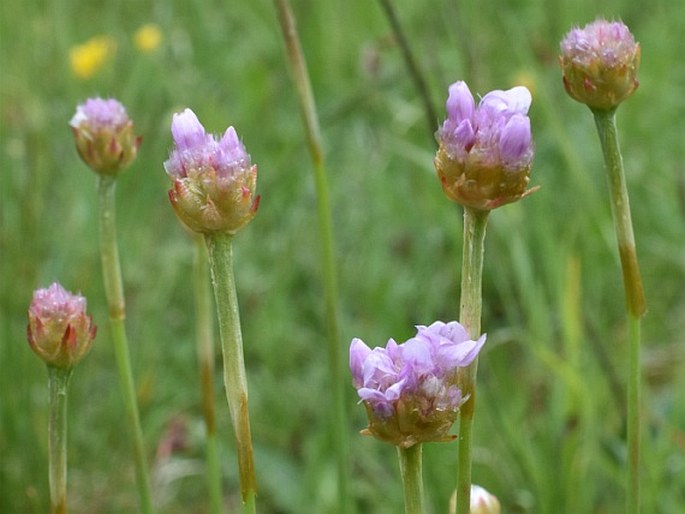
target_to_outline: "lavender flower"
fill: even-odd
[[[360,339],[354,338],[350,346],[350,366],[354,385],[369,417],[369,427],[362,432],[404,448],[426,441],[447,441],[453,439],[447,433],[456,418],[459,407],[466,401],[457,385],[457,369],[468,365],[475,359],[485,341],[485,334],[476,341],[470,340],[465,329],[457,322],[444,323],[437,321],[429,326],[418,326],[416,336],[399,345],[393,339],[389,340],[385,348],[377,347],[372,350]]]
[[[260,197],[255,195],[257,171],[233,127],[229,127],[221,139],[207,133],[195,114],[188,108],[182,112],[174,115],[171,128],[175,146],[164,166],[167,173],[173,182],[173,187],[169,192],[169,198],[179,218],[191,229],[204,234],[217,233],[235,234],[255,216]]]
[[[527,113],[531,103],[531,94],[525,87],[519,86],[506,91],[496,90],[485,95],[477,105],[466,83],[460,80],[450,86],[446,106],[448,117],[436,134],[440,146],[434,162],[444,191],[449,198],[465,206],[481,210],[489,210],[517,200],[533,191],[526,191],[534,153],[529,119]]]
[[[115,176],[130,164],[136,156],[141,140],[140,136],[135,136],[133,132],[133,124],[129,118],[123,105],[114,99],[91,98],[80,104],[70,122],[76,141],[77,151],[86,164],[99,174]]]
[[[634,93],[639,84],[636,77],[641,55],[640,47],[627,27],[620,21],[609,22],[601,18],[581,28],[574,28],[562,39],[560,63],[563,73],[563,82],[566,90],[572,98],[595,109],[612,109]]]
[[[72,367],[86,355],[90,349],[96,333],[96,327],[92,323],[92,318],[86,314],[86,299],[82,296],[69,293],[58,283],[53,283],[49,288],[35,290],[28,313],[29,321],[27,329],[28,342],[33,351],[50,366],[67,369]]]

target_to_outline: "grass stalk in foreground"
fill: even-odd
[[[627,393],[627,445],[628,451],[627,486],[627,514],[636,514],[640,512],[640,401],[641,395],[640,356],[641,337],[640,333],[641,317],[646,313],[646,304],[635,245],[629,200],[622,158],[617,134],[614,108],[608,110],[592,109],[602,149],[608,177],[612,210],[621,264],[622,268],[629,328],[629,363]]]
[[[232,235],[218,233],[205,236],[208,252],[219,326],[223,358],[223,372],[227,399],[236,439],[239,464],[240,487],[244,514],[255,514],[256,481],[248,406],[248,395],[238,301],[235,284],[233,265]]]
[[[134,457],[140,509],[143,514],[153,514],[150,484],[145,451],[136,397],[134,381],[130,363],[129,348],[125,328],[125,303],[116,236],[115,201],[116,178],[102,174],[98,179],[98,189],[100,200],[100,238],[101,256],[105,289],[107,298],[112,336],[121,389],[130,430],[134,446]]]
[[[304,55],[300,44],[294,16],[288,0],[274,0],[277,9],[291,70],[291,75],[297,90],[300,110],[304,125],[310,154],[312,160],[317,197],[320,239],[322,248],[321,254],[324,283],[330,375],[332,394],[333,445],[335,449],[338,469],[338,506],[340,514],[347,514],[353,512],[354,508],[349,488],[348,416],[345,407],[345,392],[344,387],[346,372],[338,325],[338,301],[337,274],[334,255],[333,232],[329,192],[318,118]]]
[[[67,397],[69,381],[73,368],[66,369],[48,365],[49,381],[49,424],[48,428],[49,438],[49,470],[50,510],[51,514],[67,514]]]
[[[418,443],[408,448],[397,447],[398,454],[403,485],[405,510],[405,514],[424,514],[423,491],[422,466],[422,444]]]
[[[475,339],[480,336],[482,301],[482,274],[484,251],[484,243],[489,212],[464,206],[464,236],[462,266],[460,312],[460,322],[468,332],[470,337]],[[467,368],[460,370],[459,383],[463,395],[469,398],[460,409],[458,443],[457,503],[456,510],[457,514],[469,514],[470,510],[472,451],[473,424],[476,399],[476,378],[478,362],[478,357]]]
[[[211,293],[208,279],[209,275],[207,250],[202,237],[195,235],[194,284],[197,328],[196,332],[197,350],[201,382],[202,402],[206,433],[207,485],[208,485],[211,514],[220,514],[222,502],[221,476],[217,444],[214,384],[214,336],[212,328],[214,322],[211,312]]]

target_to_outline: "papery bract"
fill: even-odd
[[[485,95],[477,105],[466,83],[459,81],[450,86],[446,108],[448,116],[436,134],[439,144],[439,148],[434,163],[444,191],[449,198],[465,206],[481,210],[489,210],[517,200],[533,191],[527,190],[534,153],[529,119],[527,115],[531,102],[530,92],[524,87],[519,86],[506,91],[495,90]]]
[[[58,283],[53,283],[49,288],[35,290],[28,314],[29,322],[27,328],[27,335],[29,344],[33,351],[47,364],[55,367],[67,369],[72,367],[84,357],[90,349],[96,333],[96,327],[92,323],[91,317],[86,314],[86,299],[82,296],[69,293]]]
[[[457,369],[469,365],[476,357],[485,341],[485,335],[475,341],[470,339],[462,326],[456,322],[444,323],[438,321],[429,326],[418,326],[416,336],[399,345],[391,338],[385,347],[370,348],[360,339],[354,338],[350,346],[350,366],[354,385],[369,417],[369,427],[363,432],[401,447],[406,448],[421,442],[451,440],[448,432],[456,418],[459,408],[465,400],[457,386]]]
[[[171,128],[175,146],[164,166],[167,173],[174,183],[169,193],[170,200],[178,216],[188,227],[197,232],[206,234],[217,233],[235,234],[254,217],[260,198],[255,195],[257,171],[233,127],[229,127],[221,139],[207,133],[195,114],[189,108],[174,116]]]

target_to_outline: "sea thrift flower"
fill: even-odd
[[[187,109],[174,115],[171,128],[175,146],[164,166],[167,173],[173,182],[173,187],[169,192],[169,198],[179,218],[191,229],[202,234],[221,233],[235,234],[255,216],[260,197],[255,195],[257,171],[233,127],[229,127],[221,139],[207,133],[192,110]]]
[[[613,109],[637,90],[638,82],[636,76],[640,60],[640,47],[627,27],[620,21],[610,22],[599,19],[581,28],[574,28],[562,39],[560,63],[563,73],[563,82],[566,90],[572,98],[595,109]]]
[[[104,64],[116,51],[116,44],[112,37],[104,36],[97,36],[90,39],[81,45],[78,45],[71,48],[69,57],[72,71],[79,78],[85,80],[90,79],[101,69]]]
[[[72,367],[82,359],[89,351],[96,333],[96,327],[92,323],[92,318],[86,314],[86,299],[82,296],[69,293],[58,283],[53,283],[49,288],[35,290],[28,314],[29,320],[27,331],[29,345],[37,355],[49,365],[60,368],[68,369]]]
[[[527,115],[531,102],[530,92],[525,87],[519,86],[506,91],[496,90],[485,95],[477,105],[466,83],[459,81],[450,86],[446,106],[448,117],[436,134],[439,147],[434,163],[444,191],[449,198],[464,206],[480,210],[489,210],[517,200],[535,190],[527,190],[534,153],[531,134],[530,121]]]
[[[133,123],[129,118],[123,105],[114,99],[91,98],[80,104],[70,122],[79,154],[86,164],[98,174],[103,175],[115,176],[130,164],[136,156],[142,138],[133,133]]]
[[[463,397],[457,385],[457,369],[468,365],[475,359],[485,341],[485,334],[476,341],[470,340],[465,329],[457,322],[445,323],[438,321],[428,327],[419,325],[417,335],[399,346],[393,339],[389,340],[385,348],[377,347],[372,350],[360,339],[356,338],[351,342],[349,354],[353,383],[361,400],[365,405],[369,419],[369,426],[361,433],[374,436],[403,448],[408,448],[418,443],[432,441],[448,441],[453,439],[447,432],[455,421],[459,408],[467,399]]]

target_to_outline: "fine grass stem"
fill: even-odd
[[[196,315],[196,334],[197,350],[200,373],[203,413],[206,432],[206,444],[207,476],[211,514],[220,514],[222,502],[221,476],[217,446],[215,400],[214,387],[214,334],[212,329],[214,321],[211,311],[212,294],[210,288],[207,249],[202,237],[195,235],[194,282],[195,305]]]
[[[629,343],[629,361],[627,395],[627,441],[628,457],[627,480],[627,514],[636,514],[640,513],[640,418],[641,382],[640,372],[641,318],[646,312],[646,302],[637,258],[629,200],[622,157],[618,140],[614,108],[609,110],[592,109],[603,153],[608,179],[612,211],[622,269],[628,319]]]
[[[404,494],[405,514],[424,514],[423,489],[422,466],[422,444],[418,443],[408,448],[397,447]]]
[[[484,251],[484,243],[489,212],[466,207],[464,207],[464,235],[461,284],[460,321],[471,338],[478,338],[480,334],[482,303],[482,275]],[[473,423],[476,399],[476,391],[475,387],[478,362],[477,357],[469,366],[460,371],[459,384],[463,395],[468,399],[460,409],[459,416],[457,492],[456,514],[469,514],[470,509]]]
[[[218,319],[223,359],[223,370],[224,382],[229,409],[234,429],[237,445],[241,495],[244,514],[255,514],[256,481],[249,415],[247,382],[244,361],[242,336],[233,265],[232,235],[218,233],[204,236],[207,246]]]
[[[140,508],[143,514],[152,514],[153,510],[152,505],[150,484],[145,451],[136,398],[134,381],[130,363],[129,348],[125,328],[125,304],[116,233],[115,199],[116,181],[114,177],[102,175],[98,179],[98,185],[100,212],[99,216],[101,257],[105,289],[108,305],[111,330],[121,389],[134,446],[134,457]]]
[[[73,368],[66,369],[48,365],[49,383],[49,423],[48,427],[49,441],[49,470],[50,508],[51,514],[67,514],[67,397],[69,381]]]
[[[300,110],[307,138],[309,151],[313,165],[314,177],[317,199],[326,314],[330,380],[332,392],[332,417],[333,423],[332,434],[337,463],[338,507],[341,514],[351,514],[354,509],[348,482],[349,467],[348,416],[345,407],[345,370],[338,324],[338,297],[337,274],[334,253],[332,218],[327,178],[319,122],[305,58],[300,43],[294,16],[288,0],[274,0],[277,11],[291,70],[291,76],[297,91]]]

